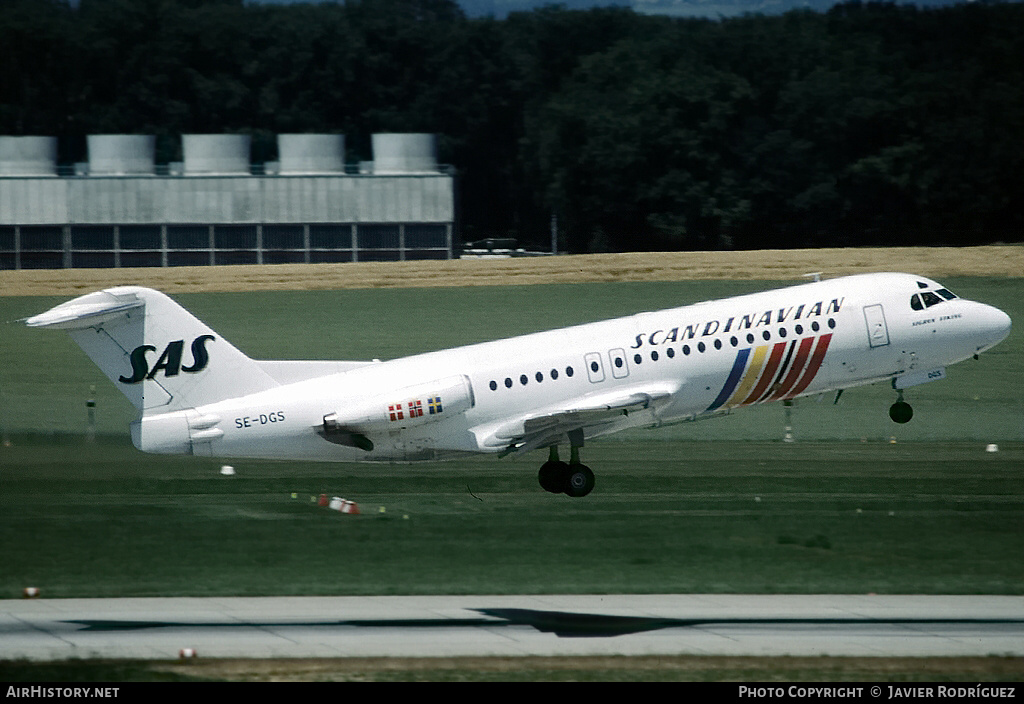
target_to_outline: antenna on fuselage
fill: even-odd
[[[822,272],[818,271],[820,272],[806,273],[802,275],[805,278],[811,278],[813,282],[817,282],[821,281]]]

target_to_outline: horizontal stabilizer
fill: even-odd
[[[136,309],[142,308],[146,303],[133,292],[129,291],[120,292],[116,289],[110,289],[89,294],[79,297],[25,320],[26,325],[30,327],[70,330],[84,329],[112,322]]]

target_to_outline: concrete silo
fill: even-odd
[[[122,176],[153,175],[155,171],[155,136],[149,135],[107,134],[109,135],[89,135],[87,139],[89,163],[89,176]]]
[[[251,138],[247,135],[217,134],[188,134],[182,136],[184,176],[212,175],[250,174],[250,156]]]
[[[424,174],[438,172],[436,136],[432,134],[412,133],[380,133],[372,135],[372,143],[374,163],[373,172],[379,175]]]
[[[41,136],[0,136],[0,176],[57,176],[57,137]]]
[[[284,175],[304,175],[337,174],[345,172],[345,136],[338,134],[281,134],[277,136],[279,160],[279,174]]]

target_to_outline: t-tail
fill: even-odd
[[[148,288],[124,286],[83,295],[26,320],[28,326],[66,330],[103,372],[125,395],[143,417],[191,409],[233,397],[257,392],[279,385],[259,364],[249,358],[165,294]]]

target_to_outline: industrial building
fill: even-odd
[[[279,161],[253,166],[250,157],[250,138],[246,135],[182,135],[182,162],[156,165],[153,135],[92,135],[87,138],[88,162],[68,168],[57,164],[57,140],[53,137],[0,137],[0,269],[163,266],[305,262],[387,261],[453,258],[454,174],[437,163],[435,136],[426,134],[373,134],[373,161],[346,165],[344,135],[310,134],[277,135]]]

